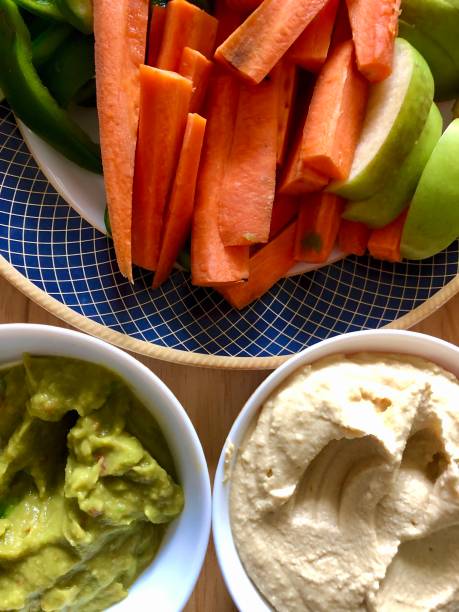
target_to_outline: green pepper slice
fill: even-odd
[[[32,47],[29,33],[16,4],[11,0],[0,0],[0,86],[14,113],[33,131],[65,156],[82,167],[94,172],[101,172],[102,168],[99,146],[92,141],[88,136],[71,118],[65,110],[61,109],[40,79],[32,62]]]
[[[90,80],[95,76],[94,45],[94,38],[75,31],[59,48],[57,52],[51,58],[40,70],[40,75],[44,83],[62,108],[67,108],[79,90]]]
[[[35,67],[45,64],[53,55],[60,46],[67,38],[70,34],[72,30],[70,25],[63,23],[51,23],[48,27],[34,38],[32,42],[32,51],[33,63]]]
[[[64,17],[60,10],[55,0],[15,0],[15,3],[22,8],[30,12],[43,18],[60,21],[64,21]]]
[[[86,34],[92,33],[93,29],[93,9],[92,0],[55,0],[57,7],[67,21],[77,29]]]

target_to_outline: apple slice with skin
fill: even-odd
[[[399,36],[409,41],[421,54],[428,63],[434,78],[435,86],[435,99],[439,101],[449,100],[459,95],[459,68],[455,63],[450,54],[425,32],[419,29],[417,25],[412,25],[399,19]]]
[[[401,240],[401,256],[410,259],[423,259],[434,255],[450,245],[459,235],[459,186],[458,175],[459,143],[459,118],[451,123],[438,142],[423,172],[409,209]]]
[[[348,202],[342,217],[348,220],[361,222],[372,228],[380,228],[386,226],[397,217],[408,204],[414,193],[420,177],[442,133],[443,121],[441,114],[437,106],[433,104],[421,135],[411,151],[406,158],[402,166],[388,181],[385,187],[367,200]]]
[[[371,85],[367,111],[359,142],[355,154],[350,174],[346,181],[333,181],[327,189],[350,200],[361,200],[370,197],[385,186],[388,178],[399,168],[419,137],[427,119],[433,101],[434,89],[433,77],[427,63],[415,48],[407,41],[397,38],[395,42],[395,48],[392,74],[385,81]]]

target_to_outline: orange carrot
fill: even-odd
[[[397,29],[401,0],[346,0],[356,51],[357,62],[360,72],[371,82],[382,81],[390,75],[392,68],[394,41],[397,34]]]
[[[242,11],[237,11],[229,6],[226,0],[214,0],[214,14],[218,22],[218,26],[216,42],[217,46],[223,43],[241,24],[245,18],[245,13]]]
[[[333,178],[344,180],[349,174],[363,123],[368,95],[368,84],[356,68],[352,41],[348,41],[337,47],[324,65],[316,84],[303,131],[301,156],[304,163],[319,172]]]
[[[158,59],[157,65],[160,69],[178,71],[184,47],[189,47],[201,52],[205,57],[210,57],[214,49],[218,24],[217,19],[185,0],[171,0],[167,6],[163,40]]]
[[[228,159],[220,197],[219,212],[219,225],[222,241],[227,246],[237,246],[268,242],[272,207],[274,201],[276,172],[277,142],[277,84],[272,80],[267,80],[258,86],[254,86],[243,83],[241,87],[232,144]]]
[[[278,135],[277,158],[277,164],[282,165],[284,161],[285,157],[290,129],[293,118],[294,104],[297,88],[297,69],[295,65],[282,59],[273,71],[273,77],[278,84]]]
[[[279,189],[279,193],[283,195],[290,195],[295,196],[319,191],[325,187],[329,181],[328,177],[305,165],[301,156],[302,130],[299,130],[296,137],[296,141],[292,149],[290,156],[284,169]]]
[[[337,14],[339,4],[339,0],[330,0],[304,31],[287,52],[286,57],[293,62],[305,69],[314,72],[318,72],[327,59],[329,49],[334,25]]]
[[[94,5],[95,58],[97,78],[96,82],[101,146],[106,194],[116,255],[120,272],[132,281],[131,232],[133,179],[139,115],[140,87],[139,76],[139,67],[145,58],[149,0],[127,0],[123,2],[113,2],[113,0],[98,0]]]
[[[156,66],[158,59],[163,37],[166,17],[166,8],[158,5],[154,5],[152,10],[148,40],[148,57],[147,64],[151,66]]]
[[[347,254],[359,255],[360,256],[365,254],[368,247],[368,243],[371,231],[365,224],[351,221],[345,219],[341,219],[338,237],[338,245],[341,251]]]
[[[196,182],[205,130],[206,120],[199,115],[189,113],[181,151],[165,221],[159,259],[153,282],[153,288],[159,287],[168,277],[180,251],[183,247],[190,232],[195,193]]]
[[[323,8],[328,0],[265,0],[226,41],[218,47],[215,56],[222,63],[238,71],[240,76],[254,83],[259,83],[263,80],[303,31]]]
[[[190,105],[190,112],[198,112],[202,105],[205,95],[212,67],[212,62],[199,52],[186,46],[183,51],[180,66],[178,72],[183,76],[191,80],[193,85],[192,90],[192,95]]]
[[[304,199],[300,205],[295,246],[295,260],[313,263],[323,263],[327,261],[334,247],[339,230],[344,201],[334,194],[324,193],[315,194]]]
[[[258,7],[262,2],[264,0],[227,0],[228,7],[234,10],[245,12],[252,11]]]
[[[221,239],[218,223],[218,212],[221,186],[228,157],[230,152],[239,96],[239,85],[233,77],[216,69],[211,77],[208,95],[208,119],[200,169],[198,179],[195,206],[193,217],[191,240],[191,262],[192,284],[202,286],[211,286],[239,282],[248,277],[249,247],[225,247]]]
[[[339,6],[336,18],[332,36],[331,47],[332,49],[338,46],[344,42],[352,39],[352,32],[349,20],[349,16],[347,6],[345,1],[341,0]]]
[[[187,118],[192,86],[190,81],[176,73],[142,65],[140,70],[141,86],[141,97],[139,130],[134,183],[132,240],[134,263],[151,271],[156,269],[162,232],[163,214],[170,187],[175,173]]]
[[[297,198],[286,196],[276,195],[273,207],[271,219],[270,234],[269,239],[271,240],[293,220],[298,216],[299,202]]]
[[[393,262],[397,262],[401,261],[400,245],[403,229],[407,213],[406,209],[393,221],[386,226],[372,231],[368,243],[368,249],[370,253],[374,258]]]
[[[286,275],[295,262],[293,252],[296,230],[296,221],[285,229],[275,238],[256,252],[250,259],[249,266],[249,279],[246,283],[218,289],[227,301],[236,308],[241,309],[260,297],[266,292],[277,282]]]

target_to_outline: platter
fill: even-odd
[[[31,156],[8,107],[0,104],[0,273],[29,297],[68,323],[129,350],[173,362],[213,367],[270,369],[304,348],[324,339],[346,332],[384,327],[408,328],[443,304],[459,290],[459,251],[457,242],[433,258],[419,262],[390,264],[367,258],[348,257],[317,270],[284,279],[262,298],[241,312],[232,308],[214,291],[191,286],[187,273],[176,270],[161,289],[150,290],[151,274],[137,269],[133,286],[118,273],[111,243],[95,220],[90,224],[56,192]],[[88,182],[75,179],[74,190],[93,189]]]

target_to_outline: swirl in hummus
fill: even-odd
[[[361,354],[350,357],[334,356],[298,370],[265,403],[256,424],[243,441],[231,478],[231,526],[240,557],[254,584],[276,610],[327,612],[371,610],[379,612],[459,610],[459,382],[452,374],[420,358],[377,354]]]

